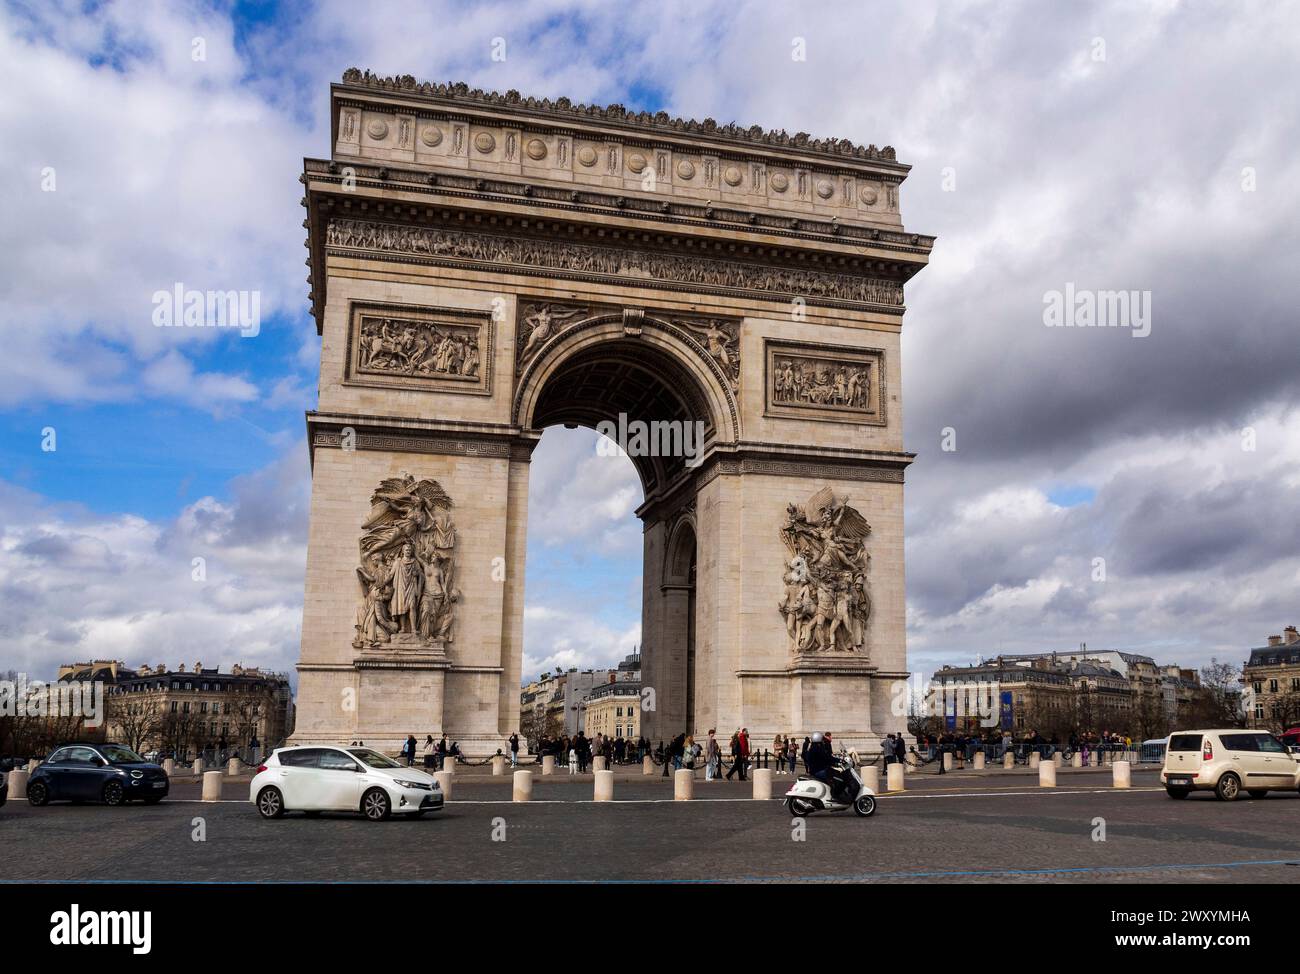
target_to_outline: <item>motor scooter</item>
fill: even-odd
[[[867,817],[875,813],[876,801],[874,790],[866,785],[859,774],[854,754],[841,755],[832,763],[831,774],[841,780],[841,793],[833,798],[831,786],[812,776],[801,775],[785,795],[785,803],[792,815],[805,816],[814,811],[841,811],[851,806],[858,816]]]

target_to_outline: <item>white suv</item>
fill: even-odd
[[[1220,800],[1234,801],[1245,791],[1253,797],[1262,797],[1270,790],[1300,790],[1300,763],[1283,742],[1269,732],[1235,729],[1175,732],[1169,736],[1161,779],[1170,798],[1183,799],[1193,790],[1213,790]]]
[[[325,811],[359,811],[372,821],[383,821],[395,813],[419,818],[425,811],[441,809],[445,800],[437,780],[424,772],[402,766],[385,755],[365,747],[338,747],[305,745],[278,749],[260,766],[250,785],[249,799],[265,819],[279,818],[287,811],[302,811],[311,817]]]

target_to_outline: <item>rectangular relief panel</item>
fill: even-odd
[[[349,307],[348,352],[344,384],[433,392],[490,395],[494,342],[494,324],[490,312],[367,302],[352,302]]]
[[[788,342],[768,339],[765,343],[765,416],[825,420],[870,425],[886,425],[884,351],[817,343]]]

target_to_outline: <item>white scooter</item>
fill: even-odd
[[[856,814],[863,817],[872,816],[876,807],[875,790],[865,785],[857,769],[857,762],[854,754],[842,755],[832,764],[832,773],[849,779],[845,791],[853,793],[841,795],[838,799],[832,798],[830,786],[819,779],[802,774],[785,796],[785,802],[792,815],[804,817],[814,811],[841,811],[852,806]]]

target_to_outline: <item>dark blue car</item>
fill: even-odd
[[[31,775],[27,787],[28,801],[35,806],[45,806],[51,801],[100,802],[116,806],[136,799],[150,805],[161,801],[169,792],[169,781],[161,766],[148,762],[132,750],[120,744],[75,742],[59,746]]]

